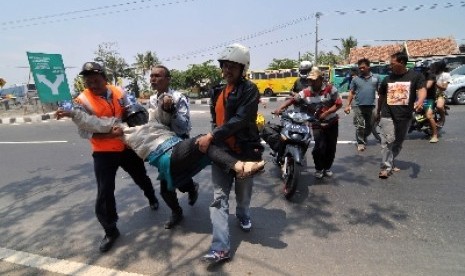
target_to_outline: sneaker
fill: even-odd
[[[314,174],[315,178],[320,179],[322,179],[324,176],[324,171],[322,170],[316,170]]]
[[[217,263],[229,260],[230,258],[230,256],[229,251],[219,251],[211,250],[211,251],[202,257],[201,260],[203,262],[211,264]]]
[[[247,219],[239,219],[240,227],[244,232],[249,232],[251,230],[252,226],[251,220],[246,218]]]
[[[431,143],[437,143],[439,141],[437,137],[433,136],[429,141]]]
[[[334,173],[330,170],[324,170],[323,172],[324,176],[331,177],[332,177]]]
[[[366,147],[365,146],[364,144],[360,144],[357,146],[357,150],[361,152],[362,151],[364,151]]]

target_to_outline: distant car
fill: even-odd
[[[448,87],[445,92],[445,93],[447,100],[455,104],[459,104],[461,105],[465,104],[465,65],[463,65],[455,69],[450,72],[451,76],[451,81],[448,86]]]

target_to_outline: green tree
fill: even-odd
[[[291,69],[299,66],[299,61],[285,58],[286,59],[278,59],[274,58],[270,64],[268,65],[268,69],[272,70],[283,69]]]
[[[3,88],[6,83],[5,79],[4,78],[0,78],[0,88]]]
[[[339,55],[342,57],[343,61],[345,61],[347,62],[349,57],[350,51],[350,49],[356,47],[358,44],[357,40],[354,37],[350,36],[349,37],[345,39],[341,38],[340,40],[341,44],[340,48],[339,46],[335,46],[335,48],[339,51]]]
[[[145,54],[141,53],[137,53],[135,57],[135,62],[133,65],[136,69],[140,71],[145,78],[146,75],[148,71],[149,73],[154,65],[160,64],[159,60],[155,52],[147,51]]]
[[[74,90],[75,94],[77,94],[81,93],[85,88],[84,80],[83,80],[82,76],[78,75],[74,78],[73,88],[73,92]]]
[[[304,61],[304,60],[312,62],[314,61],[314,54],[309,52],[304,53],[300,58],[300,61]]]
[[[122,78],[127,77],[127,73],[129,73],[128,69],[128,65],[124,59],[120,55],[118,51],[116,50],[117,46],[117,42],[105,42],[99,45],[98,44],[98,49],[95,53],[96,56],[94,60],[101,63],[106,67],[108,80],[111,83],[117,84],[118,78]]]
[[[323,51],[321,51],[318,55],[318,59],[317,64],[326,65],[333,65],[338,64],[342,62],[342,58],[338,55],[335,54],[331,51],[330,50],[327,54]]]
[[[171,81],[170,84],[172,88],[176,90],[185,89],[187,88],[186,83],[186,75],[183,71],[175,70],[177,69],[174,69],[170,70],[171,77]]]
[[[196,86],[202,89],[207,89],[214,85],[218,84],[221,80],[221,73],[220,69],[216,66],[212,64],[213,62],[211,59],[201,64],[197,64],[189,65],[189,68],[184,72],[185,76],[185,87],[192,87]]]

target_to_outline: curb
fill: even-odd
[[[52,113],[28,115],[21,117],[10,117],[0,118],[0,124],[10,124],[29,123],[33,123],[40,122],[46,120],[48,120],[52,118],[54,114],[54,112],[50,112]]]

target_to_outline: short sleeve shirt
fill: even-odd
[[[408,70],[404,75],[397,75],[391,74],[385,78],[380,86],[379,94],[385,96],[385,100],[382,104],[381,113],[381,117],[391,118],[394,120],[410,119],[412,115],[414,102],[416,101],[416,91],[425,87],[425,80],[423,75],[412,70]]]
[[[339,95],[338,90],[334,86],[330,85],[323,85],[320,91],[312,91],[310,86],[294,96],[294,102],[301,105],[305,108],[308,113],[313,115],[317,111],[319,107],[320,113],[324,112],[330,108],[335,104],[342,104],[342,100]],[[338,117],[337,113],[334,112],[324,119],[327,121],[337,121]]]
[[[355,95],[353,105],[360,106],[374,106],[376,98],[376,92],[378,88],[379,84],[379,78],[371,73],[368,77],[362,76],[358,76],[353,79],[350,85],[350,89]]]

